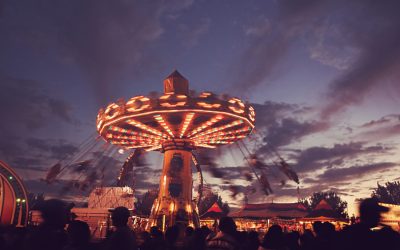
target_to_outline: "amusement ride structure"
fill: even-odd
[[[4,162],[0,161],[0,225],[12,225],[20,227],[26,225],[28,220],[28,212],[29,210],[27,193],[22,181],[12,168]]]
[[[179,72],[175,71],[164,80],[164,94],[156,98],[152,98],[144,96],[135,96],[127,101],[121,100],[110,104],[104,109],[100,109],[97,118],[97,129],[100,136],[110,143],[126,149],[131,149],[151,151],[158,151],[164,154],[164,160],[159,188],[159,194],[152,207],[149,226],[160,226],[163,230],[167,226],[179,224],[198,226],[199,222],[198,210],[192,196],[192,179],[191,162],[198,166],[193,150],[204,148],[215,148],[222,145],[231,144],[244,138],[253,131],[255,120],[255,112],[253,107],[236,98],[216,95],[210,92],[204,92],[197,96],[191,95],[189,91],[189,82]]]

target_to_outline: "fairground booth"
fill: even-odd
[[[224,213],[216,201],[204,214],[200,215],[200,225],[203,226],[207,226],[208,228],[212,228],[216,226],[219,219],[224,216]]]
[[[305,229],[310,229],[312,228],[312,224],[317,221],[324,222],[329,222],[335,225],[335,229],[338,230],[342,229],[344,225],[348,225],[348,219],[341,217],[328,203],[325,199],[322,199],[308,215],[304,217],[299,219],[299,223],[301,223]]]
[[[246,231],[250,231],[252,230],[260,232],[264,232],[272,225],[277,224],[281,225],[284,230],[291,231],[297,231],[301,230],[301,225],[298,220],[304,217],[308,214],[305,206],[300,203],[295,203],[272,203],[250,204],[245,204],[240,210],[235,212],[232,212],[228,215],[234,218],[239,230]]]

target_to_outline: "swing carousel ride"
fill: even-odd
[[[97,129],[100,135],[110,143],[128,149],[142,149],[148,151],[161,151],[164,155],[164,160],[159,189],[159,194],[153,205],[150,217],[150,226],[158,225],[162,228],[166,225],[170,226],[178,223],[185,224],[199,225],[198,213],[196,207],[192,200],[192,179],[191,162],[194,157],[191,151],[201,148],[215,148],[221,145],[230,144],[246,137],[254,129],[255,115],[254,109],[237,98],[224,99],[209,92],[202,93],[198,96],[190,96],[189,91],[189,83],[179,72],[175,71],[164,80],[164,94],[158,98],[150,98],[143,96],[136,96],[125,102],[112,103],[105,108],[100,110],[97,119]]]
[[[198,205],[202,198],[203,178],[201,166],[206,166],[214,178],[224,178],[223,172],[219,169],[214,158],[202,153],[196,156],[202,149],[210,150],[219,148],[219,146],[231,144],[237,147],[243,155],[249,168],[241,173],[245,180],[252,183],[254,175],[263,193],[268,196],[273,191],[267,178],[271,175],[277,177],[276,170],[295,182],[299,183],[297,175],[280,155],[271,146],[268,158],[255,155],[241,141],[254,131],[255,111],[253,107],[237,98],[205,92],[196,95],[189,91],[189,82],[179,72],[175,71],[164,80],[164,93],[158,96],[134,96],[127,101],[120,99],[98,112],[96,123],[98,135],[95,141],[92,135],[80,145],[78,153],[70,159],[63,159],[49,170],[43,181],[51,184],[63,179],[62,175],[75,176],[75,180],[68,182],[60,191],[64,195],[74,189],[83,192],[90,188],[95,189],[90,196],[97,197],[93,203],[102,203],[101,198],[110,194],[102,194],[116,189],[102,187],[106,173],[114,159],[120,157],[122,152],[132,151],[124,162],[114,185],[128,191],[123,198],[133,200],[135,175],[145,165],[142,157],[146,151],[157,151],[163,154],[163,167],[161,171],[158,195],[153,204],[147,228],[158,225],[161,229],[176,224],[199,226],[199,216]],[[225,179],[223,183],[228,185],[234,199],[240,193],[246,194],[257,192],[252,184],[249,190],[242,190],[230,180]],[[192,165],[196,170],[199,177],[194,181],[192,177]],[[192,191],[195,181],[197,185],[197,197],[193,197]],[[87,159],[89,154],[93,159]],[[266,164],[267,159],[271,162]],[[114,207],[112,203],[109,207]]]

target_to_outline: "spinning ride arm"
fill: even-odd
[[[195,154],[193,152],[192,154],[192,160],[195,166],[198,173],[199,183],[198,191],[198,195],[196,199],[197,206],[199,206],[200,201],[201,201],[203,190],[203,177],[201,167],[199,163]]]

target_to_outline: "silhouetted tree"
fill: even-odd
[[[374,189],[371,196],[377,198],[380,202],[392,204],[400,204],[400,183],[399,181],[395,181],[393,182],[387,182],[383,185],[377,184],[377,188]]]
[[[158,194],[158,190],[149,190],[141,197],[137,199],[137,200],[135,203],[135,212],[140,215],[148,216],[150,215],[152,206],[155,199],[157,198]]]
[[[314,209],[322,199],[325,199],[326,201],[338,215],[344,218],[347,218],[348,216],[346,209],[347,209],[347,202],[342,200],[337,194],[336,192],[316,192],[311,195],[308,199],[304,199],[300,201],[301,203],[305,205],[306,208],[310,211]]]
[[[28,197],[28,203],[30,207],[30,209],[36,209],[44,202],[45,198],[43,193],[37,193],[39,194],[32,193],[28,193],[27,199]]]

